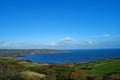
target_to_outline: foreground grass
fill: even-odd
[[[35,68],[39,66],[39,68],[42,66],[44,66],[44,64],[33,63],[31,62],[21,60],[17,60],[14,58],[4,57],[6,58],[0,58],[0,80],[39,80],[43,78],[44,76],[45,78],[45,74],[41,74],[30,70],[31,67],[34,67]]]
[[[21,73],[22,77],[28,80],[38,80],[45,77],[47,75],[38,73],[31,71],[24,71],[22,72]]]
[[[0,80],[120,80],[120,59],[112,59],[97,61],[85,63],[73,63],[69,64],[53,65],[45,64],[35,63],[28,61],[21,60],[17,60],[14,58],[10,58],[6,57],[8,58],[0,58]]]

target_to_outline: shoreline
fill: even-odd
[[[76,62],[64,63],[55,63],[43,62],[35,62],[30,60],[22,59],[18,59],[16,58],[14,59],[21,60],[34,63],[42,64],[55,65],[65,65],[74,64],[78,64],[91,63],[103,61],[108,60],[116,59],[120,59],[120,58],[110,58],[97,60],[85,62]]]

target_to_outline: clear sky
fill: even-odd
[[[120,48],[120,0],[0,0],[0,48],[10,48],[8,49],[15,48],[40,48],[59,49],[81,49],[102,48]]]

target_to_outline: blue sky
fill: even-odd
[[[23,48],[34,48],[65,49],[84,49],[105,48],[120,48],[120,0],[0,0],[0,48],[9,48],[7,49],[16,48],[20,49]]]

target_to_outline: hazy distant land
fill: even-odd
[[[52,53],[59,53],[68,52],[64,50],[60,50],[48,49],[0,49],[0,56],[5,57],[15,57],[24,56],[30,54],[39,54]]]

